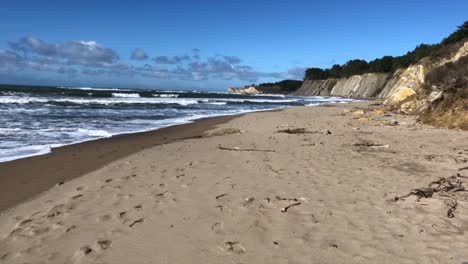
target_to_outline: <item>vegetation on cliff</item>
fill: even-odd
[[[459,128],[464,130],[468,130],[468,55],[455,62],[449,62],[429,72],[426,76],[426,81],[423,87],[423,92],[418,97],[423,97],[430,98],[430,105],[420,114],[419,119],[424,123],[430,124],[441,127],[455,128]]]
[[[257,86],[257,89],[262,90],[277,90],[277,92],[283,93],[287,93],[295,91],[301,87],[302,83],[302,81],[296,80],[283,80],[278,82],[272,83],[261,83]]]
[[[304,80],[322,80],[332,78],[347,78],[353,75],[368,73],[392,73],[400,68],[405,68],[412,64],[416,63],[424,57],[433,56],[438,56],[446,51],[452,44],[460,41],[468,37],[468,21],[466,21],[454,32],[444,39],[438,44],[419,44],[414,50],[409,52],[404,55],[395,57],[391,56],[386,56],[368,62],[360,59],[351,60],[342,65],[335,64],[330,68],[326,69],[316,68],[310,68],[306,70]]]

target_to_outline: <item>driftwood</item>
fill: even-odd
[[[238,147],[230,147],[218,146],[217,148],[221,150],[232,151],[245,151],[262,152],[276,152],[275,150],[263,149],[242,149]]]
[[[388,148],[389,146],[388,144],[386,145],[379,144],[375,143],[367,142],[363,142],[361,143],[355,143],[354,146],[357,147],[362,147],[379,148]]]
[[[282,213],[286,213],[289,208],[300,205],[302,203],[300,202],[295,202],[297,203],[293,203],[287,206],[282,208],[281,211]]]
[[[267,165],[267,167],[268,169],[276,174],[279,174],[279,171],[274,169],[269,165]]]
[[[218,199],[228,195],[228,193],[225,193],[223,194],[218,195],[214,198],[217,199]]]
[[[432,197],[436,193],[440,196],[449,197],[443,202],[449,207],[447,211],[447,217],[452,218],[454,217],[454,213],[458,205],[458,201],[456,195],[457,192],[463,191],[467,191],[463,185],[464,183],[460,178],[468,178],[459,174],[444,178],[440,178],[439,180],[429,183],[428,187],[425,187],[414,189],[409,193],[405,195],[394,197],[394,202],[413,195],[417,196],[417,201],[423,198],[428,198]]]
[[[284,198],[279,196],[275,196],[275,199],[279,200],[288,201],[293,201],[297,202],[299,200],[296,198]]]
[[[278,130],[277,133],[281,133],[294,134],[305,134],[312,133],[316,133],[318,132],[313,132],[309,131],[305,128],[288,128],[286,129]]]
[[[129,227],[133,227],[134,225],[138,223],[141,223],[145,220],[142,218],[137,220],[136,220],[132,222],[129,226]]]
[[[296,134],[321,134],[329,135],[333,133],[327,129],[325,129],[321,131],[310,131],[305,128],[288,128],[286,129],[278,130],[277,133]]]

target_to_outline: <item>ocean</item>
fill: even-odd
[[[334,97],[306,97],[282,95],[246,95],[208,92],[155,90],[78,87],[9,86],[4,84],[0,88],[0,162],[49,153],[52,148],[121,134],[147,131],[184,123],[188,123],[201,118],[231,115],[259,111],[279,109],[294,106],[312,106],[320,104],[333,102],[344,103],[351,100]]]

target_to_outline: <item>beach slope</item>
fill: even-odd
[[[113,161],[80,177],[75,177],[3,212],[0,216],[0,263],[272,263],[460,263],[468,261],[468,224],[467,195],[463,192],[450,193],[450,198],[434,192],[429,198],[411,196],[395,201],[395,197],[407,194],[416,188],[424,187],[442,177],[454,176],[466,187],[468,172],[468,141],[466,132],[433,128],[415,123],[414,117],[385,113],[379,103],[366,102],[313,107],[290,108],[282,111],[250,113],[206,129],[201,137],[181,139],[143,149]],[[456,199],[456,209],[446,200]],[[454,218],[448,218],[451,207]]]

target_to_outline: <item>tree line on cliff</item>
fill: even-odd
[[[322,80],[332,78],[347,78],[353,75],[357,75],[367,73],[392,73],[400,68],[405,68],[412,64],[413,64],[425,57],[437,55],[444,51],[447,47],[468,37],[468,21],[466,21],[454,32],[437,44],[420,44],[413,50],[404,55],[395,57],[391,56],[386,56],[368,62],[364,60],[357,59],[351,60],[342,65],[336,64],[331,67],[326,69],[316,68],[308,68],[305,72],[304,80]]]
[[[276,87],[282,91],[283,92],[291,92],[296,90],[299,89],[302,84],[302,81],[294,80],[282,80],[282,81],[271,83],[261,83],[256,87],[259,87],[261,89],[267,87]]]

